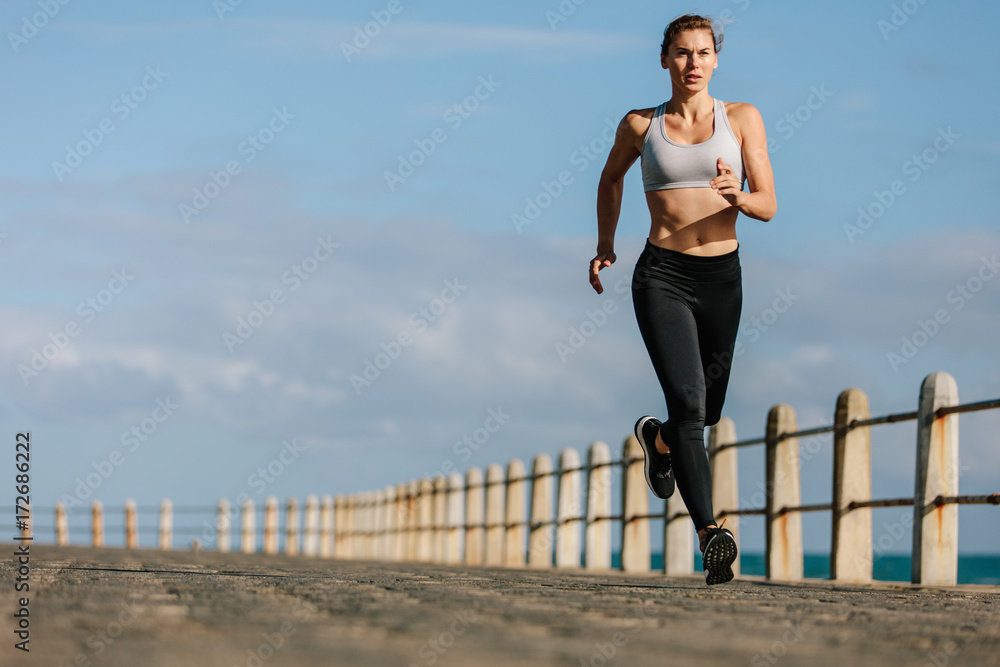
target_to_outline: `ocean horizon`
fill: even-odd
[[[1000,554],[959,554],[958,559],[957,583],[1000,586]],[[874,556],[873,571],[873,580],[889,582],[910,582],[911,556],[907,554],[884,554]],[[804,579],[830,579],[830,554],[804,554]],[[764,553],[744,552],[740,554],[741,573],[745,575],[764,576],[765,572]],[[663,552],[651,553],[651,568],[655,571],[663,569]],[[612,568],[620,567],[620,551],[615,551],[612,555]],[[701,554],[695,553],[695,572],[700,572],[702,568]]]

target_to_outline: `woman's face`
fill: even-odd
[[[699,29],[680,32],[673,39],[666,54],[661,54],[661,63],[664,69],[669,70],[673,85],[694,92],[705,88],[718,64],[711,31]]]

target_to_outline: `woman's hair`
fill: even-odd
[[[723,36],[721,23],[716,23],[710,17],[691,14],[685,14],[673,20],[664,31],[664,38],[661,47],[661,53],[666,55],[673,40],[680,32],[691,30],[708,30],[712,36],[716,54],[722,49]],[[718,36],[715,32],[718,27]]]

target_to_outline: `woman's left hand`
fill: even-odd
[[[712,188],[727,200],[734,207],[740,208],[743,203],[743,197],[745,193],[741,189],[741,183],[733,173],[732,168],[723,161],[723,157],[717,160],[717,168],[719,175],[710,181]]]

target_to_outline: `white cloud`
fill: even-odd
[[[150,448],[168,448],[177,462],[240,452],[239,467],[265,464],[282,438],[299,437],[311,443],[310,460],[282,481],[291,492],[377,488],[435,469],[451,456],[453,443],[482,424],[487,410],[500,406],[514,417],[464,466],[523,459],[604,439],[616,452],[639,414],[663,412],[663,399],[637,330],[628,293],[595,296],[584,279],[593,241],[510,235],[483,236],[443,222],[402,220],[396,223],[319,219],[299,212],[279,199],[262,213],[251,200],[233,200],[226,212],[185,227],[165,213],[115,211],[111,225],[103,202],[82,200],[75,216],[42,215],[7,230],[29,252],[5,255],[4,277],[13,285],[28,271],[35,299],[4,301],[0,317],[10,334],[0,341],[3,392],[12,411],[52,432],[72,431],[81,446],[53,443],[65,454],[48,474],[55,495],[100,456],[117,446],[117,435],[148,413],[155,399],[170,396],[182,407]],[[995,332],[1000,325],[1000,280],[987,284],[899,374],[884,359],[918,318],[931,316],[956,282],[975,274],[982,255],[1000,247],[995,231],[931,234],[883,247],[870,243],[832,255],[817,251],[807,258],[775,259],[744,253],[744,323],[773,306],[777,290],[791,290],[799,297],[751,341],[736,362],[726,409],[742,438],[762,434],[767,408],[780,401],[794,404],[803,428],[829,421],[838,392],[853,385],[869,393],[874,414],[914,408],[919,380],[932,369],[953,371],[965,400],[980,400],[996,393]],[[75,317],[76,303],[102,288],[112,267],[128,266],[137,279],[26,388],[15,371],[56,327]],[[221,338],[274,289],[282,289],[286,300],[232,353]],[[310,252],[320,234],[342,244],[296,292],[281,280],[284,272]],[[405,329],[414,340],[359,396],[349,380]],[[617,310],[563,363],[556,348],[611,296]],[[448,280],[468,287],[418,334],[410,318],[438,298]],[[628,278],[640,241],[622,238],[619,263],[607,271],[606,286]],[[963,431],[963,458],[976,462],[995,459],[977,426]],[[138,464],[122,476],[121,487],[137,497],[149,492],[146,468]],[[912,470],[878,463],[879,485],[912,483]],[[186,488],[205,502],[240,489]],[[49,256],[40,250],[56,238],[75,252]],[[904,453],[913,448],[907,436],[879,436]],[[123,184],[139,202],[150,194],[134,178]],[[969,484],[985,484],[975,470]]]

